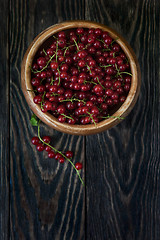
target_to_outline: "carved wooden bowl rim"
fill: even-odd
[[[117,116],[124,118],[128,115],[134,106],[137,100],[140,91],[141,77],[139,65],[136,56],[134,52],[125,39],[112,29],[102,24],[96,23],[97,22],[85,21],[78,20],[76,21],[69,21],[53,25],[46,29],[37,36],[30,45],[25,54],[22,62],[21,69],[21,82],[22,90],[28,104],[37,117],[45,123],[51,127],[59,131],[70,134],[77,135],[87,135],[99,133],[112,127],[118,124],[123,119],[113,118]],[[132,78],[131,87],[127,97],[124,103],[120,107],[113,115],[114,117],[104,120],[96,124],[96,127],[94,124],[82,125],[72,125],[65,123],[60,123],[54,116],[49,113],[43,113],[40,108],[40,106],[34,103],[33,99],[35,95],[34,92],[28,91],[28,89],[33,89],[31,83],[31,71],[30,67],[34,58],[34,57],[38,50],[44,42],[54,34],[60,31],[73,28],[78,28],[76,27],[91,28],[99,28],[103,30],[108,32],[113,39],[117,39],[117,42],[121,47],[125,53],[129,60],[131,68]]]

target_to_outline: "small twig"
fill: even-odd
[[[56,153],[57,152],[63,156],[66,160],[70,162],[70,163],[73,167],[77,173],[78,176],[83,186],[84,186],[84,183],[81,177],[79,172],[76,168],[72,161],[68,158],[60,151],[54,148],[54,147],[47,143],[43,141],[43,140],[40,135],[40,121],[39,119],[38,126],[38,137],[41,142],[46,145],[53,149]]]
[[[34,71],[31,67],[30,65],[30,68],[31,70],[34,74],[39,73],[46,69],[53,58],[54,58],[55,54],[53,55],[52,55],[46,65],[40,70]]]
[[[105,90],[105,88],[100,82],[97,76],[97,80],[100,85],[101,85],[104,90]]]
[[[91,113],[87,112],[88,116],[89,115],[93,122],[95,126],[97,126],[95,121]]]
[[[69,119],[74,120],[73,118],[62,113],[63,114],[59,114]]]
[[[72,98],[70,99],[66,99],[59,101],[61,102],[70,101],[71,102],[75,101],[82,102],[85,104],[87,103],[83,100],[81,100],[76,98]]]
[[[78,52],[79,50],[79,48],[77,43],[75,39],[73,39],[77,48]]]

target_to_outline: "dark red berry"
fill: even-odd
[[[58,121],[62,123],[64,123],[66,121],[66,117],[62,115],[59,115],[58,117]]]
[[[39,143],[39,145],[38,143],[36,147],[39,152],[43,151],[45,148],[45,146],[41,143]]]
[[[39,104],[43,113],[48,112],[58,119],[58,122],[72,124],[95,124],[104,119],[103,117],[111,113],[125,101],[132,84],[131,69],[127,57],[116,40],[111,37],[109,33],[99,28],[79,28],[64,30],[54,35],[55,38],[52,38],[52,42],[44,44],[44,49],[38,51],[32,65],[31,82],[33,89],[35,95],[33,99],[34,103]],[[51,150],[49,147],[47,150]]]
[[[51,150],[51,151],[48,152],[48,157],[50,158],[54,158],[56,156],[55,152]]]
[[[33,78],[31,81],[32,86],[36,87],[40,85],[40,79],[36,77],[37,78]]]
[[[37,137],[32,137],[31,141],[33,145],[38,145],[40,142],[39,138]]]
[[[73,152],[72,151],[69,151],[65,152],[66,157],[68,158],[72,158],[73,156]]]
[[[55,158],[57,160],[58,160],[63,156],[59,153],[56,153]]]
[[[56,69],[58,68],[58,63],[54,61],[52,61],[50,65],[51,68],[55,70]]]
[[[34,103],[39,104],[42,102],[42,97],[39,95],[35,96],[33,99]]]
[[[48,152],[49,152],[53,149],[49,146],[47,144],[45,147],[45,151]]]
[[[64,157],[61,156],[59,159],[59,163],[64,163],[65,160]]]
[[[49,136],[46,136],[42,137],[42,140],[46,143],[50,143],[51,139],[51,137]]]
[[[46,59],[43,57],[39,57],[37,60],[37,64],[40,66],[44,67],[46,64]]]
[[[75,164],[75,168],[78,170],[81,170],[83,166],[82,163],[78,162]]]

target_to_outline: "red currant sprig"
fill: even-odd
[[[79,170],[82,169],[83,166],[82,163],[78,162],[74,165],[74,164],[71,160],[71,159],[73,156],[73,152],[69,151],[65,152],[67,153],[62,153],[62,152],[56,149],[52,146],[50,144],[51,139],[49,136],[45,136],[41,138],[40,133],[40,119],[39,122],[34,114],[33,114],[30,122],[33,126],[37,126],[38,128],[38,137],[33,137],[32,140],[31,139],[33,145],[36,145],[37,150],[41,152],[42,151],[45,149],[48,153],[48,157],[50,158],[54,158],[55,156],[55,159],[59,160],[60,163],[64,163],[65,158],[73,167],[77,173],[78,176],[83,186],[84,186],[84,183],[80,175]],[[46,144],[46,148],[45,146]]]

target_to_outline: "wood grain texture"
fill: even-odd
[[[85,222],[85,200],[85,191],[74,169],[67,162],[63,165],[54,160],[48,158],[46,153],[38,153],[33,145],[31,145],[31,138],[37,134],[37,128],[31,127],[29,121],[32,114],[26,102],[21,90],[20,79],[20,69],[23,56],[27,48],[35,36],[47,27],[60,21],[70,18],[79,18],[83,17],[83,1],[46,1],[29,1],[12,0],[10,3],[10,23],[11,27],[10,36],[10,44],[11,86],[10,90],[11,98],[11,120],[10,124],[11,150],[10,168],[11,174],[11,187],[10,196],[11,200],[10,223],[10,233],[11,239],[80,239],[84,239],[85,231],[84,220]],[[75,154],[73,161],[74,163],[78,161],[85,163],[85,138],[83,137],[69,135],[58,132],[42,124],[41,129],[41,135],[48,135],[52,136],[53,145],[58,149],[63,150],[73,150]],[[84,171],[82,171],[82,176],[84,179]]]
[[[0,175],[0,239],[29,240],[78,240],[82,239],[89,240],[160,240],[160,122],[160,52],[159,48],[160,36],[160,2],[155,0],[107,0],[50,0],[44,1],[32,0],[10,0],[1,2],[0,17],[0,23],[3,28],[1,34],[0,46],[1,52],[0,57],[1,61],[0,70],[1,75],[0,88],[1,103],[0,127]],[[21,91],[20,80],[20,69],[23,56],[27,48],[35,36],[47,27],[61,21],[75,19],[82,19],[100,22],[110,26],[126,38],[136,53],[140,64],[142,76],[142,84],[140,96],[136,105],[128,117],[116,127],[103,133],[92,136],[84,137],[74,136],[60,133],[42,124],[40,134],[52,136],[52,143],[59,149],[75,151],[74,162],[81,161],[86,168],[82,172],[82,177],[86,179],[86,188],[83,188],[72,167],[66,163],[62,166],[56,162],[48,159],[45,153],[38,153],[35,148],[30,142],[31,137],[37,134],[37,129],[28,123],[32,114]]]
[[[0,14],[1,31],[0,46],[0,74],[1,78],[0,83],[0,110],[1,108],[0,115],[0,239],[8,239],[9,235],[9,149],[8,151],[9,145],[9,90],[9,67],[8,62],[9,58],[8,45],[8,29],[9,25],[8,24],[9,20],[8,15],[9,17],[8,6],[8,1],[4,1],[1,3]]]
[[[128,117],[122,123],[110,130],[92,137],[92,136],[86,138],[86,178],[87,190],[86,194],[87,198],[87,217],[86,221],[87,239],[116,240],[148,240],[152,239],[156,240],[160,239],[160,158],[160,130],[159,126],[160,120],[159,101],[160,103],[159,86],[160,73],[159,68],[159,48],[160,36],[159,21],[160,23],[159,13],[160,7],[158,1],[96,1],[86,1],[86,14],[87,20],[96,20],[112,27],[126,38],[135,51],[140,63],[142,75],[142,84],[140,97],[136,105]],[[93,11],[90,11],[91,7]]]

